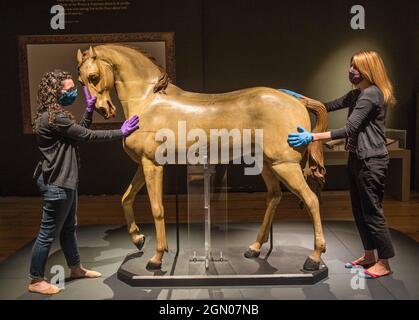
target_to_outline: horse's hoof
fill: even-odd
[[[140,235],[139,237],[139,241],[134,243],[138,250],[141,251],[145,243],[145,239],[146,239],[144,235]]]
[[[320,261],[318,262],[315,261],[309,257],[308,257],[305,262],[303,268],[304,271],[315,271],[319,270],[320,265]]]
[[[149,270],[160,270],[161,268],[162,263],[161,262],[157,263],[155,262],[149,261],[146,266],[146,269]]]
[[[253,250],[251,249],[247,249],[249,250],[245,251],[244,256],[247,258],[255,258],[259,257],[260,253],[260,251]]]

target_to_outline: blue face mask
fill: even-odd
[[[71,91],[66,91],[63,93],[62,94],[58,100],[59,104],[60,104],[63,106],[68,106],[72,104],[75,100],[78,94],[77,89],[75,89]]]

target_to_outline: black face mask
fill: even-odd
[[[349,71],[349,80],[352,84],[357,85],[363,80],[362,74],[356,69],[353,67],[351,67]]]

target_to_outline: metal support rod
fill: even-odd
[[[178,167],[176,164],[175,169],[175,202],[176,222],[176,256],[178,256],[180,248],[179,229],[179,213],[178,194]]]
[[[270,251],[274,250],[273,249],[273,222],[271,222],[270,231]]]
[[[269,235],[270,241],[270,246],[265,258],[266,260],[272,252],[273,250],[273,222],[272,220],[270,227],[270,237]]]
[[[204,204],[205,222],[205,264],[206,270],[209,266],[209,262],[211,258],[211,216],[210,201],[211,203],[210,195],[211,175],[210,168],[208,164],[207,155],[204,158],[204,164],[203,168],[204,174],[204,198],[205,206]]]

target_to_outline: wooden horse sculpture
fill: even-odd
[[[321,254],[326,248],[321,223],[318,198],[311,188],[320,190],[323,185],[325,172],[323,162],[322,145],[316,141],[307,146],[292,149],[287,142],[288,133],[295,132],[298,125],[310,131],[311,125],[307,108],[315,114],[317,119],[313,132],[325,131],[327,124],[327,115],[323,105],[303,105],[298,99],[272,88],[258,87],[220,94],[206,94],[187,92],[170,83],[166,72],[156,65],[151,57],[136,48],[115,44],[97,45],[77,54],[79,81],[88,87],[92,95],[97,97],[95,108],[104,118],[108,119],[116,115],[116,109],[110,98],[110,91],[115,88],[126,118],[136,115],[140,117],[140,129],[123,140],[123,147],[127,154],[138,164],[138,168],[130,184],[122,198],[122,205],[132,242],[141,250],[145,240],[135,221],[133,209],[134,197],[146,183],[156,230],[156,253],[147,263],[147,269],[160,269],[164,252],[168,250],[165,231],[164,210],[162,199],[163,166],[156,161],[155,154],[157,148],[162,142],[156,141],[155,136],[159,129],[168,128],[177,134],[179,121],[185,121],[187,130],[199,127],[208,132],[210,128],[240,129],[263,129],[263,168],[261,173],[267,188],[267,208],[255,242],[250,245],[245,253],[246,258],[257,257],[263,244],[268,240],[270,227],[275,212],[282,195],[279,182],[283,182],[289,190],[299,197],[313,220],[314,230],[314,250],[305,261],[304,270],[318,270]],[[300,164],[303,160],[305,164],[304,173]],[[188,148],[194,142],[187,141]]]

